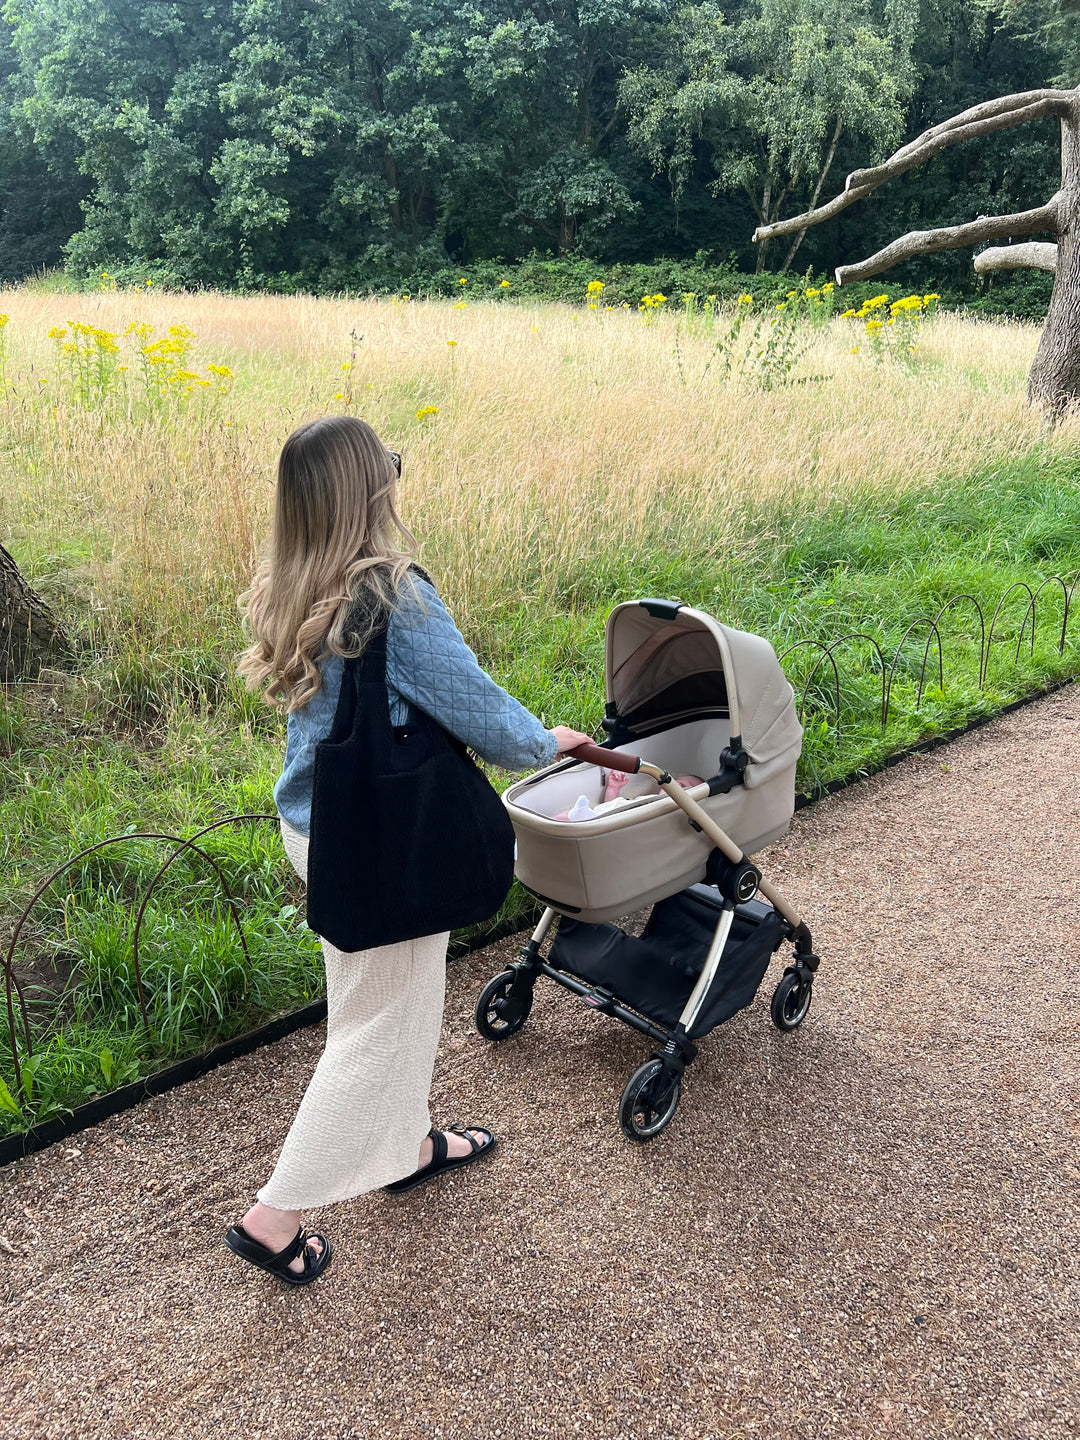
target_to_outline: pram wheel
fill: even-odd
[[[484,987],[478,999],[474,1014],[477,1029],[485,1039],[500,1041],[514,1034],[524,1026],[530,1013],[533,997],[532,986],[519,980],[518,971],[508,969],[496,976]]]
[[[622,1094],[619,1110],[620,1127],[629,1139],[643,1143],[655,1137],[669,1124],[675,1113],[681,1097],[681,1080],[677,1077],[669,1084],[667,1089],[658,1094],[657,1089],[662,1080],[664,1066],[660,1060],[654,1058],[639,1068],[631,1077]]]
[[[812,979],[793,968],[789,968],[778,985],[773,995],[770,1008],[772,1021],[780,1031],[792,1031],[800,1025],[808,1013],[812,998]]]

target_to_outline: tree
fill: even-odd
[[[1080,66],[1080,0],[976,0],[981,8],[988,11],[1000,10],[1003,18],[1025,33],[1025,39],[1039,41],[1056,55],[1057,61],[1063,68],[1053,82],[1066,86],[1076,83]]]
[[[813,209],[843,140],[871,140],[885,149],[902,132],[904,105],[915,81],[910,59],[915,17],[913,0],[752,0],[731,23],[718,6],[708,1],[677,10],[658,63],[632,69],[619,84],[620,101],[629,118],[629,143],[659,171],[666,168],[674,191],[681,191],[704,149],[715,174],[714,193],[744,190],[762,226],[770,226],[796,198]],[[805,232],[796,232],[779,268],[790,267]],[[767,246],[759,249],[757,269],[764,269]]]
[[[668,14],[670,0],[490,0],[467,15],[470,27],[462,42],[469,105],[462,114],[461,148],[472,160],[472,174],[456,194],[452,212],[474,251],[509,254],[536,245],[563,253],[574,252],[617,219],[634,217],[639,207],[630,195],[634,166],[615,154],[621,136],[617,102],[617,79],[639,43]]]
[[[406,269],[436,243],[438,213],[459,166],[453,130],[463,87],[453,33],[460,25],[447,0],[400,0],[392,6],[346,0],[287,0],[271,6],[249,0],[236,8],[241,38],[229,57],[229,75],[219,94],[229,133],[211,168],[220,189],[215,210],[241,242],[254,283],[262,283],[277,270],[298,273],[307,285],[356,285],[365,270]]]
[[[63,245],[80,222],[80,204],[87,188],[68,155],[64,175],[50,175],[43,157],[35,148],[31,134],[14,116],[20,80],[17,57],[11,45],[11,29],[0,8],[0,284],[19,281],[35,271],[60,264]]]
[[[229,276],[232,237],[214,222],[213,208],[217,187],[210,172],[213,158],[225,135],[217,93],[235,37],[229,0],[156,0],[151,5],[111,0],[88,6],[84,0],[7,0],[5,10],[20,63],[20,98],[14,108],[16,120],[31,130],[38,148],[62,174],[73,168],[88,180],[82,228],[69,243],[68,260],[78,273],[132,260],[161,262],[184,284],[218,283]]]
[[[67,653],[70,647],[66,633],[42,599],[25,581],[8,551],[0,545],[0,681],[7,682],[36,674],[44,660]]]
[[[1013,245],[992,250],[976,260],[976,269],[1025,268],[1055,269],[1055,283],[1041,340],[1029,377],[1028,402],[1041,405],[1053,419],[1080,399],[1080,90],[1043,89],[1009,95],[972,108],[928,130],[878,166],[849,173],[843,193],[820,208],[794,218],[758,228],[753,237],[756,244],[827,220],[890,181],[956,144],[1048,117],[1059,118],[1061,130],[1062,180],[1060,189],[1047,203],[1034,209],[929,231],[910,231],[861,263],[836,268],[837,283],[867,279],[912,256],[1047,233],[1055,235],[1055,243]]]

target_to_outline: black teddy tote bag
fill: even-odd
[[[438,933],[486,920],[498,910],[513,881],[514,829],[500,798],[463,746],[428,715],[414,710],[415,719],[404,727],[391,726],[386,681],[386,627],[372,637],[360,658],[347,660],[331,734],[316,747],[307,886],[307,921],[312,930],[343,951],[356,951]]]

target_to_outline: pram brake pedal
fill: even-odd
[[[615,995],[602,986],[594,986],[581,996],[586,1004],[607,1014],[613,1014],[617,1003]]]

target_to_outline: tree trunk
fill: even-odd
[[[26,583],[9,553],[0,545],[0,681],[7,682],[36,675],[43,662],[70,652],[70,645],[63,628],[53,616],[44,602]]]
[[[1047,316],[1037,353],[1029,375],[1028,402],[1041,408],[1055,421],[1080,400],[1080,102],[1074,102],[1071,113],[1062,122],[1062,188],[1059,196],[1058,247],[1055,281]]]
[[[808,214],[812,215],[816,207],[825,180],[831,168],[843,129],[843,117],[838,115],[828,151],[811,198]],[[781,267],[782,272],[788,271],[805,237],[806,228],[798,231]]]

